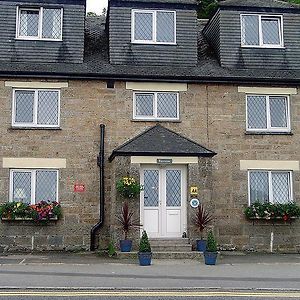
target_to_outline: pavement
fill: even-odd
[[[228,252],[220,255],[216,266],[206,266],[202,259],[194,260],[180,260],[154,259],[152,265],[148,267],[142,267],[138,265],[137,259],[124,259],[99,257],[96,253],[49,253],[27,254],[14,254],[0,255],[0,289],[52,289],[101,289],[182,289],[245,290],[271,290],[300,291],[300,254],[276,254],[240,253]]]

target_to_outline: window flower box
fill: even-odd
[[[2,221],[33,221],[39,223],[50,221],[58,221],[62,214],[60,203],[56,202],[52,202],[42,201],[36,204],[32,205],[27,203],[19,202],[8,202],[0,205],[0,217]]]
[[[271,221],[280,220],[286,222],[300,217],[300,206],[293,202],[285,203],[267,203],[255,202],[245,209],[244,213],[246,217],[250,220],[273,220]]]

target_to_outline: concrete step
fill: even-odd
[[[192,251],[192,245],[188,244],[161,244],[157,245],[151,245],[151,248],[153,252],[185,252]]]
[[[179,252],[174,251],[172,252],[152,252],[152,258],[155,259],[194,259],[201,260],[203,259],[203,255],[202,253],[197,251]],[[117,252],[117,258],[124,259],[138,259],[138,252]]]
[[[158,238],[152,238],[148,240],[150,241],[151,246],[169,245],[185,245],[189,244],[189,239],[187,238],[162,238],[164,239]]]

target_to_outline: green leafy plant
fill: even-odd
[[[209,231],[207,238],[207,242],[206,251],[211,252],[217,252],[217,245],[214,235],[212,231]]]
[[[250,219],[258,218],[269,219],[281,219],[285,221],[289,220],[291,218],[300,217],[300,208],[295,202],[283,203],[274,203],[274,204],[267,202],[262,203],[260,202],[255,202],[245,209],[244,212],[245,216]]]
[[[128,176],[126,176],[117,181],[116,186],[118,193],[124,197],[125,198],[133,198],[137,197],[142,189],[142,186],[137,182],[135,178]]]
[[[147,233],[144,229],[142,236],[140,240],[139,248],[139,252],[151,252],[151,248]]]
[[[8,202],[0,205],[0,218],[2,219],[15,220],[16,218],[25,219],[29,219],[37,221],[42,221],[49,220],[53,218],[60,218],[62,214],[61,205],[57,202],[53,202],[41,201],[36,204],[32,205],[27,203],[19,202]]]
[[[122,228],[124,235],[124,239],[127,240],[130,230],[134,228],[138,228],[143,225],[141,225],[138,218],[133,218],[133,213],[129,208],[128,202],[125,201],[122,207],[121,212],[120,214],[116,216],[116,218],[119,224]]]
[[[116,251],[115,245],[113,240],[110,240],[108,247],[108,255],[109,257],[113,257],[116,256],[117,252]]]
[[[212,215],[207,211],[205,209],[203,205],[201,204],[200,204],[192,220],[194,224],[194,225],[200,232],[201,239],[203,239],[203,232],[204,230],[207,226],[213,219]]]

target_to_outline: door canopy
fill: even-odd
[[[183,157],[187,156],[202,157],[213,157],[216,153],[185,137],[160,125],[156,125],[148,129],[142,133],[130,140],[125,143],[114,150],[108,160],[111,161],[117,156],[179,156]]]

